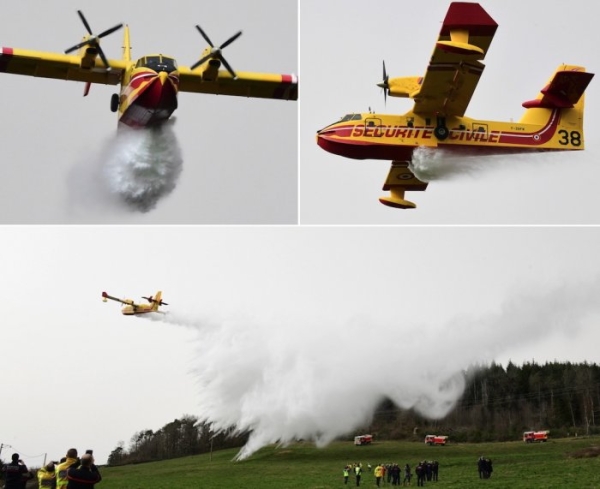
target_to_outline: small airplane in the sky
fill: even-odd
[[[159,306],[168,304],[162,301],[162,292],[158,291],[154,296],[142,297],[142,298],[147,300],[150,304],[136,304],[132,299],[120,299],[109,295],[105,292],[102,293],[103,302],[107,302],[108,299],[125,304],[121,311],[125,315],[138,315],[155,312],[162,313],[162,311],[159,311]]]
[[[63,53],[35,51],[4,47],[0,47],[0,73],[6,73],[85,82],[84,97],[88,94],[92,83],[115,85],[121,84],[120,93],[112,95],[110,106],[113,112],[118,112],[119,122],[134,127],[155,125],[166,121],[176,109],[178,92],[190,92],[272,99],[298,100],[298,81],[295,75],[243,72],[235,72],[223,55],[223,49],[240,37],[241,31],[236,33],[219,46],[215,46],[200,26],[195,26],[208,45],[197,62],[190,66],[179,66],[174,58],[161,54],[146,55],[136,61],[131,59],[131,49],[129,27],[125,24],[122,59],[108,59],[100,46],[100,39],[122,28],[122,23],[95,35],[82,12],[77,12],[87,31],[83,41],[69,48]],[[226,70],[219,70],[222,64]]]
[[[535,99],[523,103],[525,111],[519,122],[496,122],[469,118],[464,115],[485,66],[482,62],[487,52],[498,25],[478,3],[455,2],[450,5],[424,77],[389,78],[383,63],[383,81],[377,85],[384,89],[384,96],[403,97],[415,100],[413,109],[403,115],[364,113],[350,114],[317,132],[317,143],[323,149],[334,154],[356,159],[392,159],[391,169],[383,188],[391,194],[378,199],[385,205],[398,208],[416,208],[415,204],[404,198],[405,191],[424,191],[428,184],[418,179],[410,167],[413,152],[417,147],[437,148],[461,156],[512,154],[534,151],[584,150],[583,116],[584,110],[584,91],[594,75],[581,66],[561,65]]]

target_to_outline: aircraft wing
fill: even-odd
[[[483,61],[497,28],[497,24],[478,3],[455,2],[450,5],[419,91],[413,97],[415,101],[414,112],[418,114],[446,116],[463,116],[471,99],[484,68]]]
[[[114,85],[119,84],[127,63],[121,60],[108,60],[111,69],[107,71],[104,64],[98,57],[93,68],[87,69],[81,67],[82,60],[81,56],[68,55],[60,53],[45,52],[3,47],[0,50],[0,73],[7,73],[47,78]]]
[[[108,299],[118,302],[119,302],[125,305],[130,305],[134,307],[138,307],[139,305],[134,303],[132,300],[125,300],[109,295],[105,292],[102,292],[102,296],[104,301]]]
[[[188,67],[180,66],[178,70],[179,74],[179,91],[223,95],[289,100],[298,100],[298,81],[295,75],[242,72],[237,72],[235,79],[228,71],[218,70],[218,76],[212,81],[203,80],[202,70],[193,71]]]

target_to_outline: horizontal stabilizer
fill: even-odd
[[[594,75],[594,74],[585,72],[583,67],[568,67],[569,69],[558,70],[554,75],[552,79],[546,87],[542,89],[538,98],[522,103],[523,107],[528,108],[544,108],[555,109],[572,108],[578,102]]]

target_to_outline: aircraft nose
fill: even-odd
[[[161,85],[164,85],[168,78],[168,73],[163,71],[158,74]]]

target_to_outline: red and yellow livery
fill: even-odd
[[[203,30],[196,26],[209,45],[204,51],[200,60],[192,66],[179,66],[174,58],[163,54],[156,54],[144,56],[135,61],[131,59],[131,49],[129,27],[125,25],[122,59],[107,59],[100,46],[100,39],[122,28],[123,24],[117,25],[95,36],[82,12],[77,12],[88,33],[80,43],[61,53],[35,51],[6,47],[0,48],[0,73],[7,73],[39,77],[85,82],[84,96],[88,94],[91,83],[121,85],[120,93],[111,97],[111,110],[118,113],[120,122],[133,127],[142,127],[158,124],[168,119],[177,107],[177,95],[180,91],[223,95],[290,100],[298,100],[298,81],[295,75],[244,72],[235,72],[223,56],[222,50],[240,36],[240,31],[216,48]],[[225,65],[225,70],[218,69]]]
[[[426,190],[427,184],[416,177],[410,167],[413,151],[419,147],[438,148],[461,155],[491,155],[537,151],[584,150],[583,116],[584,108],[584,92],[593,76],[580,66],[560,65],[535,99],[522,103],[526,110],[518,122],[499,122],[473,119],[465,116],[465,112],[485,67],[482,62],[494,36],[497,24],[478,3],[454,2],[450,6],[443,24],[425,75],[420,77],[389,78],[383,64],[383,81],[378,85],[384,89],[384,96],[411,98],[415,101],[412,110],[403,115],[364,113],[349,114],[317,132],[317,144],[328,152],[354,159],[392,159],[392,165],[383,189],[389,191],[391,195],[379,198],[381,203],[396,208],[415,208],[415,204],[404,198],[405,191]]]

